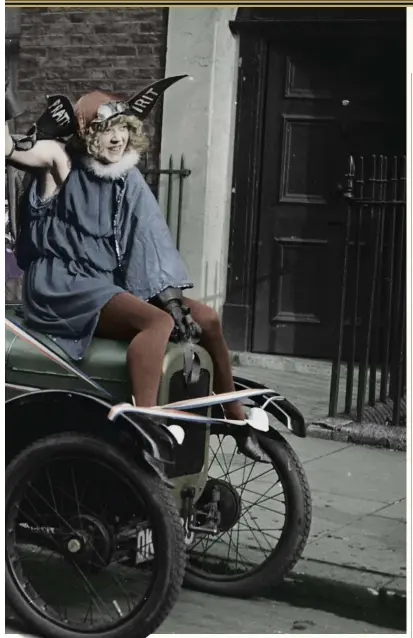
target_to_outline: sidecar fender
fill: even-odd
[[[122,414],[115,424],[107,418],[112,405],[106,401],[89,394],[59,390],[37,390],[18,395],[8,400],[5,405],[6,441],[6,451],[7,459],[11,459],[25,447],[43,437],[61,432],[71,432],[88,433],[111,442],[124,449],[148,470],[154,472],[164,481],[169,483],[164,472],[164,463],[173,460],[173,439],[167,430],[154,423],[150,418],[142,417],[132,419]]]
[[[279,394],[271,390],[266,386],[251,380],[242,377],[234,376],[234,381],[236,390],[251,389],[267,389],[271,392],[267,395],[255,396],[253,400],[258,407],[265,406],[265,410],[268,412],[284,425],[294,434],[299,437],[303,438],[307,437],[306,426],[304,418],[300,411],[290,402]]]

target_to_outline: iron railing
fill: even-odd
[[[367,158],[350,156],[344,194],[347,204],[347,215],[340,311],[337,327],[337,344],[332,369],[330,393],[329,417],[337,416],[342,361],[346,360],[344,414],[354,416],[359,423],[366,417],[376,423],[385,422],[395,425],[402,423],[405,417],[403,404],[406,380],[406,157],[374,156]]]
[[[174,156],[170,155],[167,169],[157,169],[148,167],[148,159],[146,155],[140,169],[150,187],[157,198],[164,212],[167,223],[171,231],[175,236],[176,246],[179,250],[181,243],[182,215],[183,199],[183,192],[184,180],[192,173],[189,169],[185,167],[184,155],[181,155],[179,166],[175,168],[173,157]],[[177,193],[176,206],[177,209],[175,215],[173,210],[175,201],[174,194],[174,188],[177,184],[178,189]],[[166,197],[164,202],[159,201],[160,199],[159,195],[161,190],[165,193]],[[167,177],[165,188],[161,189],[162,184],[160,182],[163,176]]]

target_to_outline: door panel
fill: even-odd
[[[393,87],[403,81],[403,63],[396,73],[391,56],[400,58],[403,48],[382,52],[377,42],[371,42],[363,48],[361,40],[352,42],[325,37],[306,42],[304,34],[299,41],[275,42],[270,45],[268,57],[257,259],[252,350],[258,352],[317,357],[331,357],[335,341],[334,329],[339,303],[346,210],[340,191],[348,154],[399,153],[403,137],[402,126],[398,132],[393,122],[402,116],[399,101],[390,98],[388,87],[392,75]],[[369,222],[365,219],[364,230],[368,250]]]
[[[281,161],[282,170],[279,202],[295,204],[318,204],[325,205],[329,197],[330,180],[331,176],[327,170],[323,159],[332,152],[331,143],[334,136],[334,119],[309,115],[282,115],[282,135],[283,143]],[[311,156],[313,160],[309,165],[307,160]]]

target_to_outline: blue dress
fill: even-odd
[[[90,167],[78,161],[74,165],[65,183],[55,196],[43,201],[39,197],[39,180],[34,178],[21,210],[21,227],[16,246],[18,265],[24,270],[23,287],[23,306],[26,324],[30,328],[49,335],[74,361],[82,359],[98,323],[100,311],[114,295],[126,290],[144,300],[149,300],[169,286],[184,288],[193,287],[182,260],[174,245],[164,217],[155,198],[138,169],[134,167],[115,179],[97,176]]]

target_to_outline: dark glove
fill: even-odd
[[[5,90],[5,120],[7,121],[13,119],[21,114],[22,114],[23,110],[16,96],[13,92],[9,81],[6,81]]]
[[[36,132],[34,129],[31,134],[25,135],[12,134],[11,136],[14,141],[14,146],[15,150],[21,151],[25,151],[29,150],[33,147],[37,140]]]
[[[186,326],[186,332],[189,338],[192,342],[197,343],[200,339],[202,334],[202,330],[200,326],[193,319],[191,315],[190,310],[186,305],[182,305],[181,310],[184,316],[183,320]]]
[[[192,319],[189,308],[183,305],[182,300],[182,290],[172,287],[168,287],[163,291],[151,300],[152,303],[166,311],[173,317],[175,324],[175,329],[171,336],[172,340],[177,342],[190,340],[194,342],[198,341],[202,333],[200,326]]]

